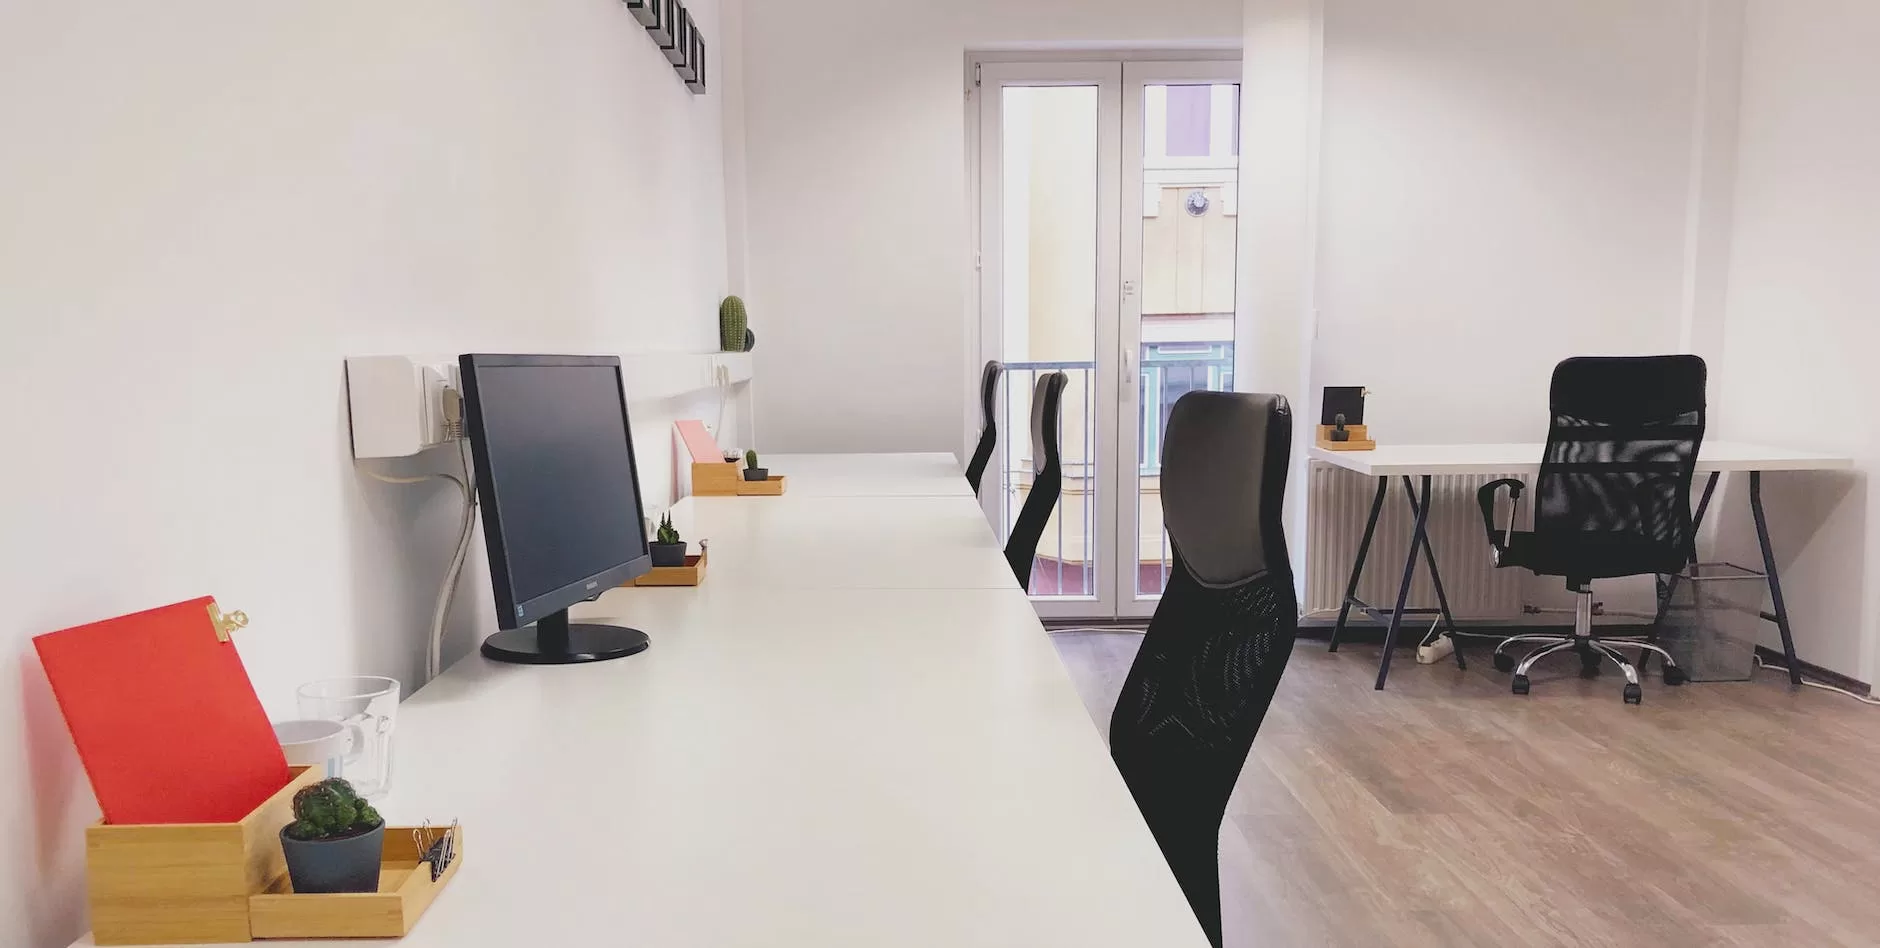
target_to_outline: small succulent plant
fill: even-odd
[[[745,459],[746,469],[755,470],[760,467],[758,454],[754,449],[745,451]]]
[[[300,789],[293,798],[294,821],[285,832],[290,839],[306,841],[347,839],[371,831],[383,825],[383,819],[373,807],[359,796],[351,784],[343,778],[330,778]]]
[[[681,535],[674,526],[668,513],[663,515],[657,530],[656,542],[660,544],[676,544],[683,541]]]

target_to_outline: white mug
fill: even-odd
[[[272,724],[289,766],[323,766],[327,777],[343,777],[343,760],[351,753],[354,743],[352,729],[340,722],[323,720],[290,720]]]

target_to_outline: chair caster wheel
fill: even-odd
[[[1638,705],[1642,703],[1642,689],[1640,685],[1629,683],[1625,686],[1624,693],[1624,700],[1627,705]]]
[[[1580,675],[1581,679],[1591,679],[1599,677],[1603,660],[1603,656],[1593,653],[1582,653],[1580,657],[1581,661]]]
[[[1493,655],[1493,663],[1496,670],[1503,673],[1512,672],[1516,666],[1516,662],[1513,656],[1505,653],[1498,652]]]
[[[1530,691],[1530,680],[1528,676],[1524,675],[1516,675],[1512,680],[1512,692],[1516,695],[1527,695]]]
[[[1662,679],[1664,684],[1668,686],[1680,686],[1688,683],[1690,679],[1683,669],[1674,665],[1666,664],[1662,670]]]

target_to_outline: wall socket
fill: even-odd
[[[408,457],[463,437],[461,392],[458,364],[452,357],[369,356],[347,358],[347,384],[354,459]]]

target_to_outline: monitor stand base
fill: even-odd
[[[534,627],[497,632],[482,642],[481,653],[493,661],[516,664],[555,665],[597,662],[627,657],[646,650],[650,644],[649,636],[639,630],[602,624],[570,624],[565,610],[543,619]]]

